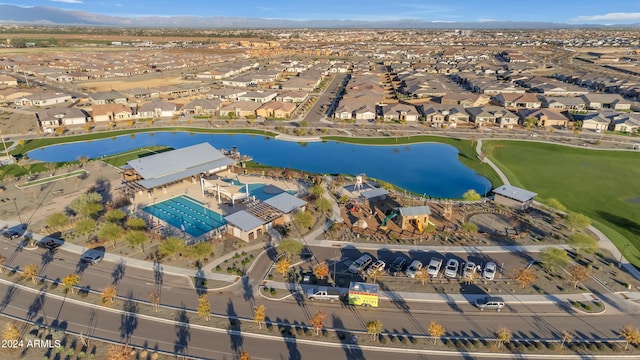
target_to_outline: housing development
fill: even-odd
[[[288,359],[601,358],[634,358],[640,356],[640,139],[640,43],[637,27],[475,28],[362,29],[355,27],[210,29],[32,24],[0,17],[0,217],[0,310],[3,359]]]

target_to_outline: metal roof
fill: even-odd
[[[376,198],[381,196],[388,195],[388,191],[383,188],[375,188],[364,191],[361,192],[361,196],[365,198],[365,199],[369,199]]]
[[[235,161],[227,157],[208,143],[203,143],[145,157],[129,161],[127,164],[133,168],[143,179],[137,183],[148,189],[160,186],[227,165],[233,164]]]
[[[538,194],[527,190],[510,185],[502,185],[502,186],[493,190],[494,193],[505,197],[513,199],[517,201],[524,202],[528,201],[535,197]]]
[[[430,207],[426,205],[423,206],[405,207],[398,208],[399,212],[401,216],[416,216],[425,215],[425,214],[429,215],[431,214]]]
[[[306,202],[287,192],[283,192],[279,194],[264,201],[266,203],[286,214],[298,209],[306,204]]]
[[[264,221],[258,218],[244,210],[242,210],[237,212],[230,215],[224,217],[225,221],[240,229],[244,231],[249,231],[254,229],[264,224]]]

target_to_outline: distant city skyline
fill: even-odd
[[[139,0],[128,2],[117,0],[94,1],[90,0],[13,0],[2,3],[24,7],[37,6],[46,6],[69,10],[76,10],[106,15],[125,17],[154,16],[212,16],[299,20],[343,20],[388,21],[407,19],[437,22],[468,22],[513,21],[550,22],[572,24],[625,24],[640,23],[640,0],[611,0],[607,1],[593,0],[589,1],[571,0],[539,0],[534,2],[506,1],[452,0],[448,1],[402,0],[396,2],[377,0],[325,0],[317,2],[278,0],[265,1],[247,0],[224,2],[205,0],[173,1]]]

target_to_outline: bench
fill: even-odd
[[[60,195],[64,193],[64,190],[63,189],[60,189],[53,191],[53,194],[56,195]]]

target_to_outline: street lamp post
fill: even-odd
[[[13,198],[13,202],[16,209],[17,214],[21,225],[22,224],[23,224],[20,213],[20,211],[18,207],[16,202],[16,198]]]
[[[625,244],[621,253],[619,261],[619,268],[623,267],[622,266],[622,261],[623,259],[628,246],[631,245],[628,243],[626,244]]]

